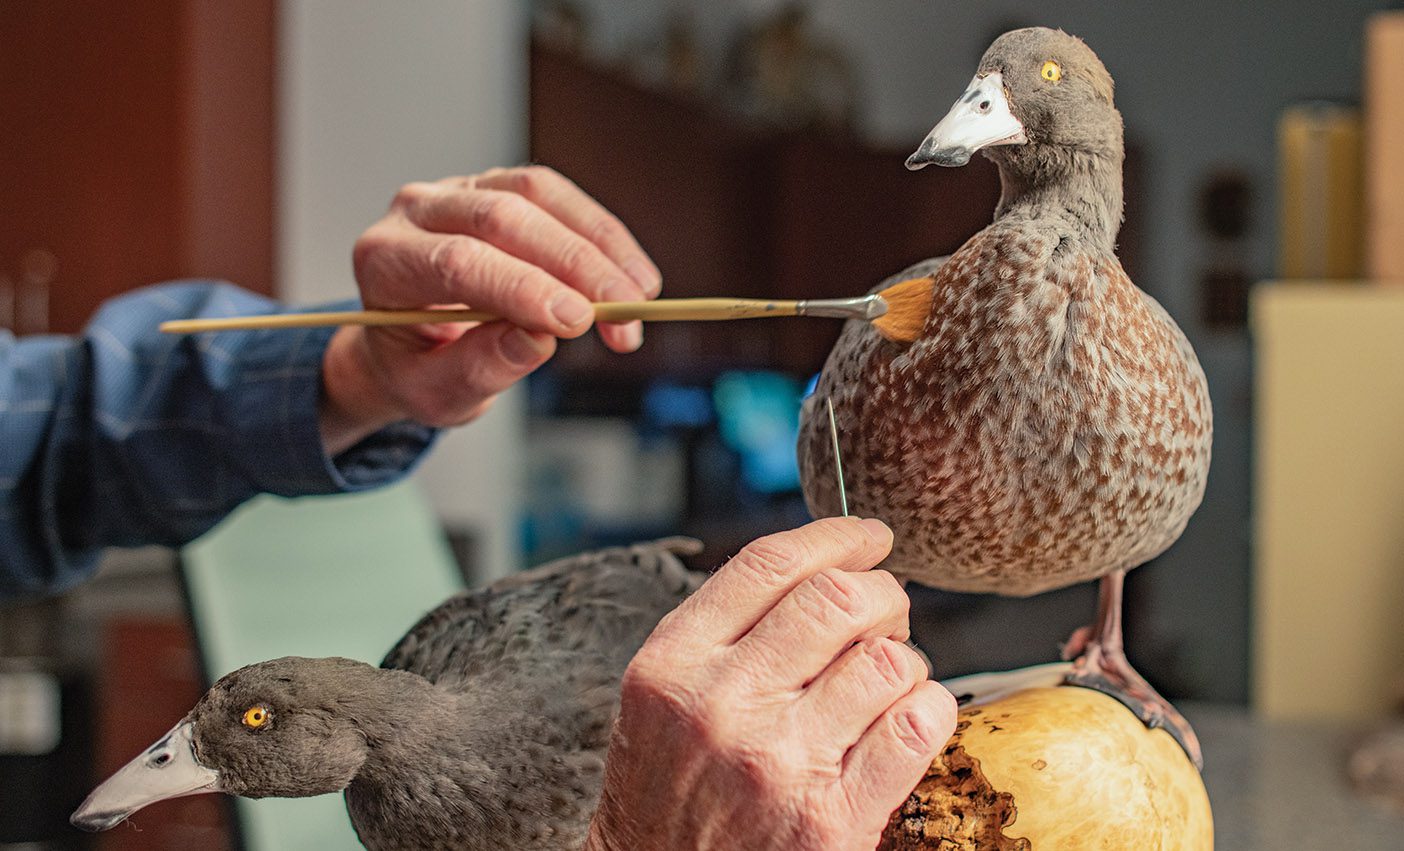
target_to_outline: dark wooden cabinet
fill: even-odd
[[[725,295],[792,298],[857,295],[914,261],[952,251],[988,221],[998,194],[996,172],[984,159],[965,169],[929,169],[916,176],[902,166],[910,151],[873,149],[853,139],[825,134],[783,133],[759,127],[704,100],[644,88],[623,73],[538,44],[531,51],[531,157],[572,177],[626,222],[662,268],[667,296]],[[786,320],[718,325],[654,324],[643,352],[625,359],[613,358],[590,337],[563,346],[557,366],[567,371],[641,376],[682,372],[695,377],[731,367],[770,367],[802,372],[818,369],[839,328],[834,321]]]
[[[921,259],[950,254],[988,223],[999,197],[997,171],[989,161],[979,157],[961,169],[928,168],[914,175],[903,166],[910,151],[866,147],[850,140],[802,137],[785,139],[775,160],[776,202],[772,210],[774,234],[772,246],[774,284],[778,297],[793,298],[857,295]],[[775,326],[779,361],[789,369],[818,370],[837,336],[838,323],[812,324],[786,323]]]
[[[0,293],[0,321],[22,332],[75,331],[104,299],[134,287],[186,275],[224,277],[265,293],[273,287],[274,0],[144,0],[139,3],[113,3],[102,0],[0,0]]]

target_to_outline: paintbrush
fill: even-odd
[[[918,335],[930,309],[932,279],[924,278],[902,282],[877,294],[853,298],[776,301],[755,299],[715,298],[664,299],[642,302],[600,302],[593,305],[597,322],[654,321],[714,321],[797,316],[868,320],[883,337],[898,342],[912,342]],[[349,325],[380,326],[493,321],[499,317],[486,312],[469,309],[439,308],[416,310],[368,310],[262,315],[167,321],[159,326],[163,333],[184,334],[219,331],[321,327]]]

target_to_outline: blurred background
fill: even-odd
[[[1088,40],[1116,79],[1128,150],[1121,257],[1134,282],[1162,302],[1190,337],[1208,374],[1215,409],[1215,457],[1203,505],[1174,549],[1127,580],[1129,656],[1202,727],[1221,847],[1400,847],[1404,820],[1353,791],[1346,777],[1354,753],[1358,787],[1378,791],[1366,733],[1404,707],[1404,149],[1404,13],[1369,1],[1072,3],[783,0],[144,0],[138,3],[0,1],[0,326],[21,334],[76,332],[103,299],[144,284],[182,277],[219,277],[293,302],[351,297],[350,245],[403,183],[531,160],[558,168],[620,215],[663,269],[666,294],[813,297],[859,294],[918,259],[951,252],[990,219],[999,186],[989,163],[909,174],[901,163],[964,88],[987,44],[1004,29],[1036,24],[1061,27]],[[837,322],[650,325],[642,352],[619,358],[591,339],[576,341],[479,423],[445,438],[408,488],[339,510],[260,503],[189,552],[113,552],[95,581],[58,600],[0,607],[0,849],[354,847],[337,799],[233,807],[216,797],[168,802],[96,841],[72,833],[65,818],[92,783],[157,738],[226,669],[275,654],[316,652],[376,660],[418,615],[449,592],[590,547],[683,532],[706,542],[696,566],[713,567],[755,536],[806,521],[793,455],[798,407],[838,330]],[[1023,601],[915,590],[914,630],[942,676],[1048,661],[1094,608],[1090,585]],[[359,534],[405,541],[388,550],[331,546]],[[1316,821],[1301,827],[1289,817],[1314,790]],[[317,605],[277,619],[270,598]]]

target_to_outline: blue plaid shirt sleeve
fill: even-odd
[[[157,324],[168,319],[287,311],[275,303],[228,285],[204,281],[150,287],[107,303],[81,336],[16,338],[0,330],[0,599],[59,592],[88,576],[103,546],[181,545],[202,534],[242,502],[262,492],[288,496],[354,491],[386,484],[406,474],[433,442],[434,430],[408,422],[389,427],[333,459],[325,456],[317,423],[322,356],[333,329],[239,332],[178,337],[157,333]]]

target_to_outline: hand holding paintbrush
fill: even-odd
[[[476,418],[501,393],[552,357],[558,340],[578,337],[595,323],[602,342],[614,352],[631,352],[642,343],[641,322],[814,315],[868,320],[890,339],[913,339],[930,312],[930,279],[891,288],[876,296],[851,299],[780,302],[721,299],[657,300],[662,276],[625,226],[615,217],[560,174],[541,167],[521,167],[403,187],[385,215],[359,236],[353,253],[356,284],[366,310],[335,313],[206,318],[171,322],[164,329],[181,334],[232,329],[340,326],[324,343],[317,403],[323,448],[332,457],[394,422],[453,427]],[[473,310],[402,310],[377,307],[470,304]]]

